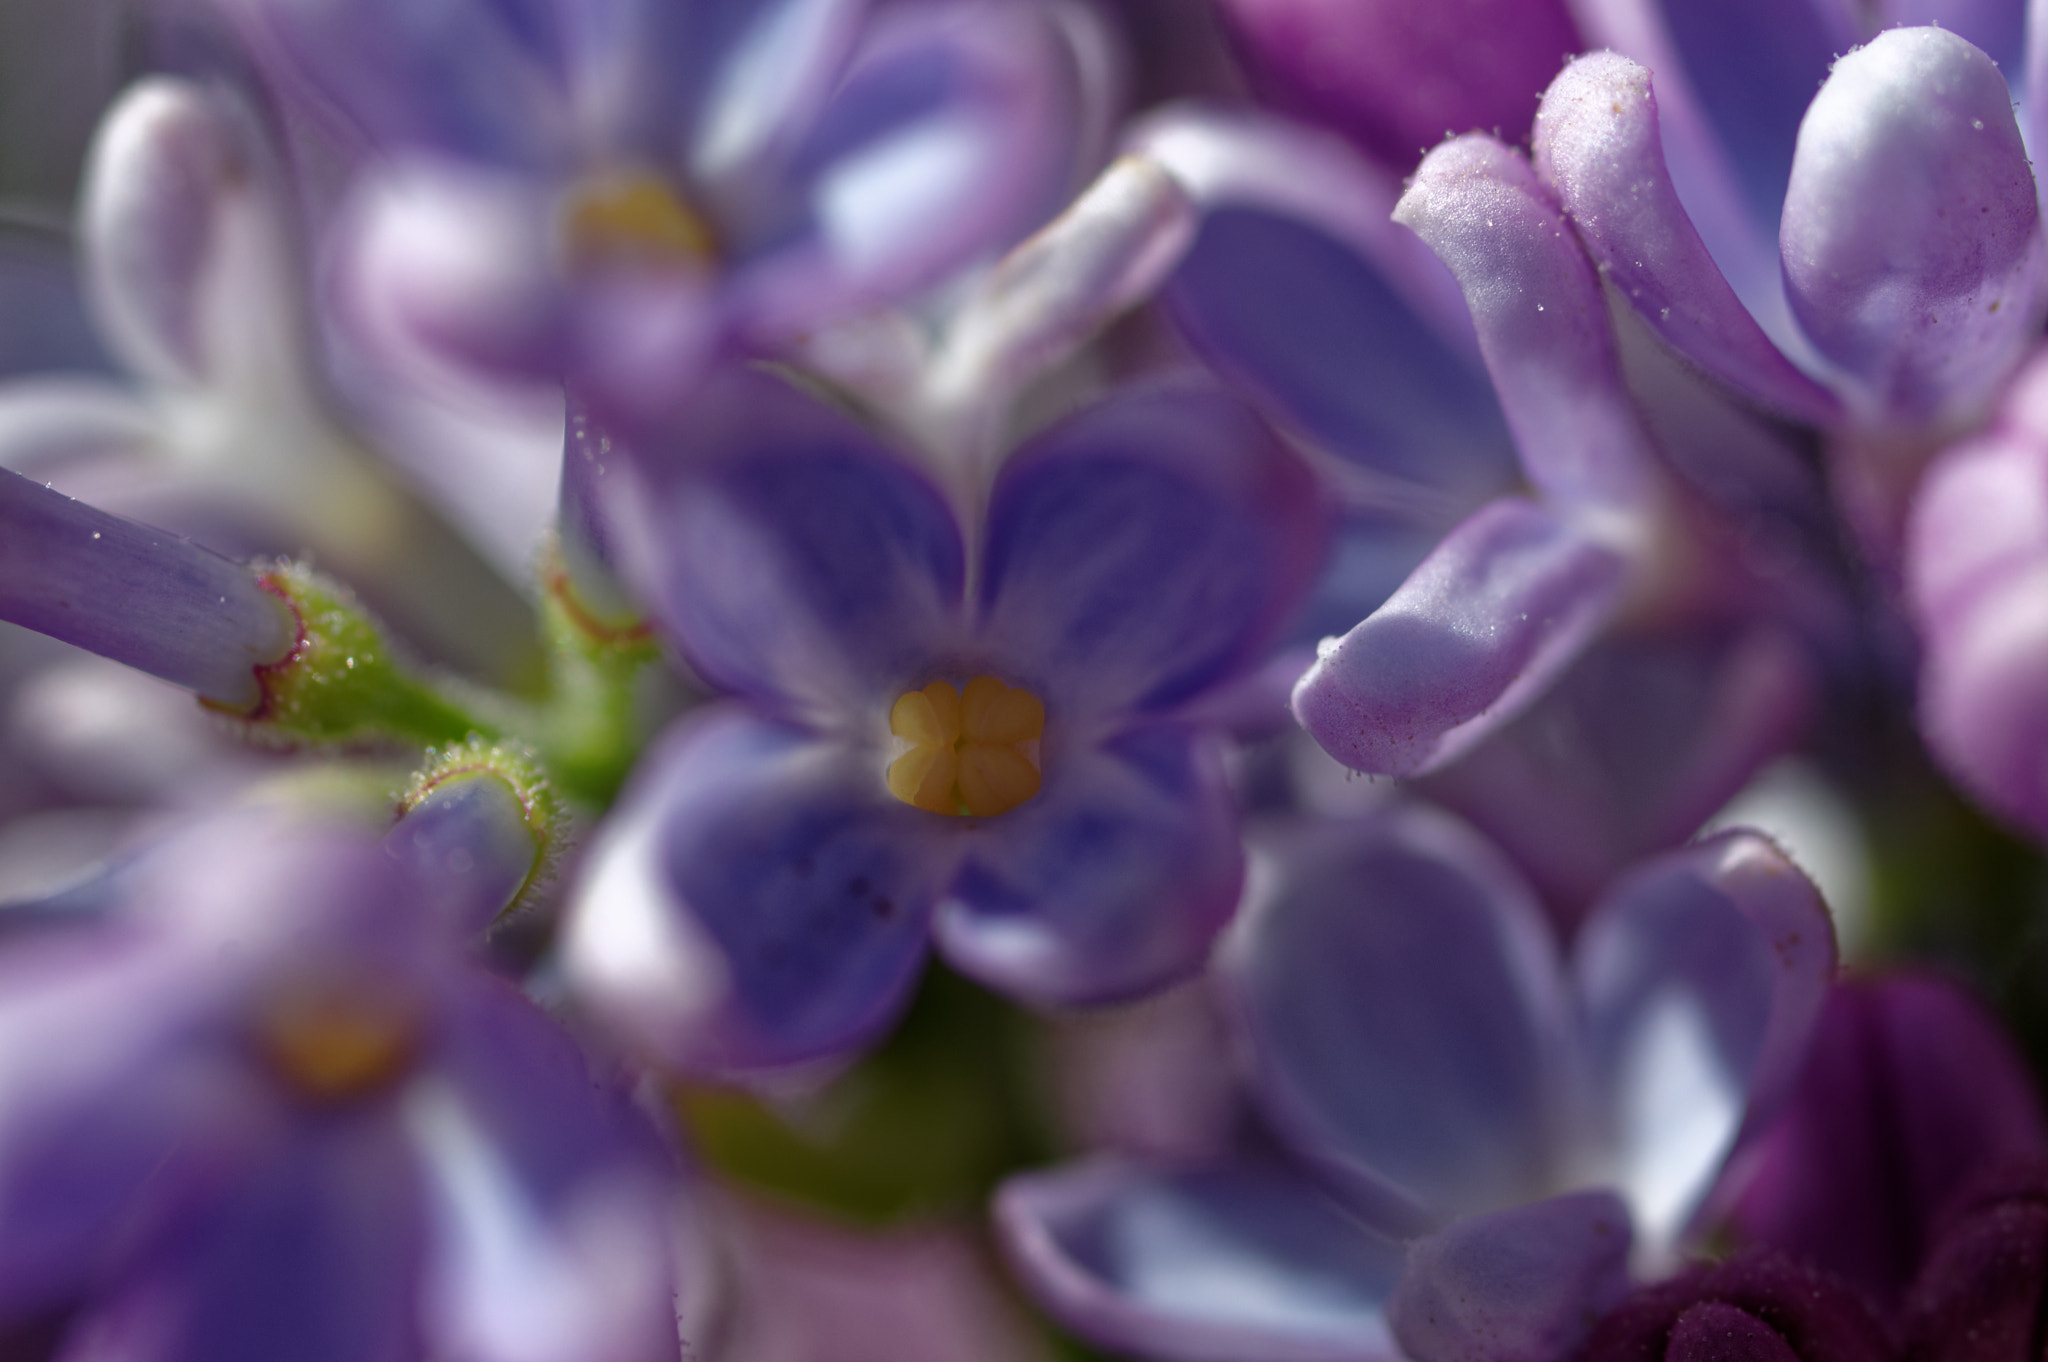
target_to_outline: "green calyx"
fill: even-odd
[[[234,715],[258,739],[323,745],[383,740],[431,745],[463,742],[473,735],[496,736],[499,726],[479,716],[440,686],[411,670],[395,651],[382,628],[348,590],[298,563],[283,563],[261,577],[263,585],[286,601],[296,616],[300,635],[286,657],[255,669],[262,698],[254,710]]]
[[[563,789],[577,799],[603,808],[615,798],[645,739],[647,723],[641,709],[639,680],[659,654],[645,623],[611,624],[583,605],[556,549],[550,547],[542,561],[542,629],[548,664],[547,700],[534,711],[528,736]]]

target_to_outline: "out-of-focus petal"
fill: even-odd
[[[15,380],[0,388],[0,466],[39,480],[55,481],[63,476],[64,465],[72,460],[126,454],[149,448],[158,436],[154,416],[131,392],[111,382],[95,378],[53,376]]]
[[[718,375],[668,432],[618,453],[635,461],[635,476],[610,489],[606,507],[618,532],[621,567],[705,678],[772,706],[828,716],[836,724],[870,712],[877,732],[885,729],[889,704],[957,646],[965,569],[961,532],[941,493],[912,464],[884,447],[862,426],[772,376],[736,368]]]
[[[1561,0],[1465,0],[1439,5],[1400,3],[1333,3],[1329,0],[1229,0],[1221,6],[1259,97],[1274,107],[1334,128],[1392,167],[1407,168],[1447,133],[1493,130],[1514,143],[1526,138],[1537,95],[1565,57],[1584,46]]]
[[[1768,1120],[1798,1074],[1836,963],[1828,910],[1811,884],[1766,838],[1736,830],[1646,864],[1611,891],[1589,917],[1579,937],[1574,965],[1596,1072],[1613,1138],[1618,1188],[1630,1202],[1639,1235],[1653,1260],[1683,1233],[1738,1139]]]
[[[569,1035],[506,984],[480,977],[439,1016],[437,1076],[406,1096],[404,1119],[421,1152],[428,1224],[424,1311],[435,1354],[487,1362],[658,1362],[678,1354],[668,1238],[674,1214],[657,1137],[620,1090],[591,1075],[589,1062]]]
[[[1402,1265],[1402,1246],[1376,1232],[1300,1176],[1275,1167],[1246,1165],[1169,1173],[1105,1160],[1010,1179],[997,1195],[996,1222],[1011,1260],[1038,1300],[1074,1329],[1110,1347],[1169,1362],[1387,1362],[1399,1356],[1384,1322],[1383,1303]]]
[[[1780,229],[1785,275],[1794,313],[1820,350],[1854,380],[1867,415],[1905,421],[1940,421],[1972,414],[2004,380],[2038,331],[2047,302],[2048,255],[2036,190],[2005,82],[1990,59],[1962,39],[1935,27],[1888,31],[1837,64],[1803,121]]]
[[[734,32],[696,112],[688,158],[693,175],[714,186],[726,176],[796,140],[830,92],[859,33],[859,23],[869,0],[776,0],[773,4],[705,6],[707,10],[721,10]]]
[[[606,830],[575,893],[566,933],[566,968],[589,1004],[634,1044],[675,1068],[714,1071],[787,1065],[849,1050],[872,1038],[898,1012],[923,962],[930,910],[952,871],[956,843],[935,816],[896,802],[883,785],[884,758],[727,710],[694,719],[648,758]]]
[[[980,596],[982,633],[991,646],[1034,670],[1049,708],[1072,716],[1170,708],[1257,661],[1306,593],[1323,555],[1327,513],[1309,470],[1246,406],[1212,389],[1164,388],[1128,395],[1091,407],[1010,455],[992,493]]]
[[[1243,870],[1235,807],[1213,738],[1176,727],[1164,726],[1125,733],[1098,748],[1074,749],[1048,760],[1045,784],[1034,799],[975,831],[965,866],[939,910],[934,929],[939,948],[950,963],[1008,993],[1046,1003],[1072,1005],[1114,1001],[1154,990],[1200,971],[1214,938],[1237,906]]]
[[[1623,292],[1657,334],[1693,361],[1755,401],[1790,416],[1816,423],[1831,420],[1838,410],[1832,396],[1793,366],[1767,337],[1720,272],[1680,202],[1667,171],[1650,71],[1611,51],[1577,58],[1547,89],[1536,127],[1535,164],[1614,286]]]
[[[179,1219],[116,1286],[74,1325],[65,1356],[132,1359],[136,1362],[272,1362],[284,1356],[309,1362],[401,1362],[420,1355],[421,1344],[412,1286],[419,1259],[418,1191],[408,1151],[392,1123],[372,1112],[322,1126],[309,1121],[238,1170],[233,1182]]]
[[[103,122],[88,167],[81,210],[86,244],[87,280],[101,330],[131,368],[156,381],[195,386],[213,378],[208,350],[207,284],[230,228],[227,219],[251,197],[258,168],[231,113],[193,84],[158,76],[130,88]]]
[[[1627,1205],[1610,1192],[1578,1193],[1466,1218],[1411,1245],[1407,1266],[1388,1303],[1389,1317],[1405,1356],[1416,1362],[1464,1362],[1481,1356],[1492,1362],[1559,1362],[1574,1355],[1598,1318],[1628,1295],[1631,1230]]]
[[[1546,495],[1567,505],[1642,506],[1652,495],[1654,454],[1623,382],[1601,285],[1576,236],[1525,159],[1489,136],[1470,135],[1438,147],[1425,159],[1394,210],[1395,220],[1415,231],[1460,281],[1479,336],[1480,344],[1529,480]]]
[[[1394,775],[1421,774],[1442,765],[1515,717],[1571,662],[1617,606],[1627,582],[1627,564],[1619,554],[1537,504],[1513,499],[1494,502],[1453,530],[1380,608],[1334,644],[1326,644],[1294,692],[1294,712],[1305,728],[1334,757],[1357,770]]]
[[[1934,636],[1953,629],[2048,554],[2048,447],[2022,421],[1943,450],[1921,479],[1912,510],[1906,554],[1907,583],[1917,624]],[[2036,364],[2015,386],[2040,387],[2048,369]]]
[[[1219,962],[1249,1042],[1262,1106],[1291,1146],[1340,1179],[1389,1223],[1413,1232],[1465,1213],[1524,1201],[1546,1190],[1563,1154],[1565,1109],[1573,1101],[1568,1006],[1548,926],[1531,895],[1490,846],[1442,815],[1412,810],[1363,824],[1328,825],[1265,867]]]
[[[1747,1240],[1782,1250],[1845,1277],[1882,1300],[1898,1301],[1932,1243],[1941,1209],[1976,1173],[2010,1159],[2048,1155],[2048,1122],[2024,1059],[1993,1017],[1962,989],[1931,976],[1893,975],[1846,981],[1831,991],[1810,1054],[1786,1108],[1744,1156],[1745,1179],[1732,1215],[1736,1230]]]
[[[1350,461],[1394,477],[1471,495],[1499,489],[1512,471],[1513,451],[1454,280],[1428,250],[1388,218],[1399,191],[1393,176],[1362,161],[1335,139],[1278,121],[1177,106],[1143,121],[1130,139],[1133,151],[1172,173],[1202,213],[1199,230],[1165,293],[1172,316],[1206,360],[1285,422]]]

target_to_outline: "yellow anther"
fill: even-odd
[[[259,1032],[260,1045],[274,1072],[304,1097],[323,1104],[347,1100],[383,1087],[410,1067],[418,1038],[415,1010],[374,985],[315,985],[279,999],[263,1015]]]
[[[901,695],[890,712],[892,733],[912,743],[911,750],[892,763],[887,774],[888,787],[900,800],[931,812],[989,817],[1006,812],[1035,796],[1042,779],[1031,749],[1044,733],[1044,705],[1032,692],[1008,686],[990,675],[968,681],[963,693],[944,681]]]
[[[711,226],[660,177],[644,170],[613,173],[586,183],[572,198],[563,223],[570,256],[578,266],[621,264],[644,267],[699,266],[717,255],[718,244]]]

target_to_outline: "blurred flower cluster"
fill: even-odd
[[[0,1359],[89,1362],[2043,1362],[2048,1280],[2048,199],[2028,157],[2048,136],[2048,9],[2019,0],[10,0],[0,7]]]

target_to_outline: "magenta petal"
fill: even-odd
[[[1937,28],[1891,30],[1837,63],[1803,122],[1780,230],[1785,276],[1794,313],[1817,347],[1856,382],[1869,415],[1897,421],[1935,421],[1970,415],[2001,384],[2041,326],[2048,259],[2034,183],[2005,82],[1990,59],[1964,40]]]
[[[679,1069],[718,1071],[788,1065],[846,1052],[870,1040],[894,1018],[923,964],[930,912],[955,863],[958,831],[951,820],[896,802],[884,784],[885,755],[854,749],[722,708],[689,719],[646,759],[591,857],[565,926],[568,974],[594,1010],[642,1050]]]
[[[1600,281],[1556,204],[1522,156],[1490,138],[1474,135],[1439,146],[1421,165],[1395,209],[1395,219],[1415,231],[1450,268],[1464,290],[1484,355],[1529,479],[1548,496],[1569,504],[1638,505],[1650,494],[1654,454],[1623,382]]]
[[[1386,1223],[1416,1231],[1458,1214],[1518,1203],[1550,1185],[1566,1140],[1565,1111],[1572,1089],[1569,1008],[1550,930],[1529,892],[1489,845],[1446,816],[1411,809],[1367,823],[1332,823],[1277,849],[1276,864],[1249,902],[1218,961],[1254,1065],[1259,1102],[1288,1146],[1330,1173]]]
[[[1241,402],[1207,387],[1170,387],[1132,393],[1094,406],[1042,434],[1009,457],[991,495],[980,599],[983,636],[1042,681],[1049,711],[1067,716],[1167,710],[1258,663],[1312,583],[1328,533],[1322,495],[1306,465]]]
[[[1574,965],[1596,1072],[1614,1139],[1618,1188],[1631,1202],[1638,1231],[1653,1252],[1667,1250],[1686,1229],[1738,1138],[1759,1128],[1783,1099],[1802,1063],[1836,965],[1832,927],[1825,905],[1810,882],[1770,841],[1756,833],[1735,830],[1649,862],[1613,889],[1592,912],[1579,936]]]
[[[1555,191],[1601,268],[1658,335],[1695,363],[1759,403],[1797,419],[1825,424],[1838,414],[1835,398],[1794,367],[1769,339],[1721,273],[1681,204],[1666,167],[1650,71],[1611,51],[1577,58],[1548,88],[1537,125],[1534,153],[1537,172]]]
[[[1166,1362],[1395,1362],[1398,1356],[1382,1316],[1382,1303],[1401,1266],[1402,1250],[1299,1175],[1274,1167],[1245,1165],[1175,1172],[1102,1160],[1011,1178],[996,1195],[996,1225],[1012,1263],[1035,1297],[1066,1324],[1107,1347]]]
[[[1335,643],[1327,642],[1293,694],[1294,713],[1311,735],[1338,760],[1357,770],[1394,775],[1418,775],[1446,763],[1518,714],[1572,661],[1615,608],[1627,580],[1627,564],[1619,553],[1539,505],[1508,498],[1491,504],[1453,530],[1384,605]]]
[[[1893,974],[1847,981],[1832,990],[1791,1101],[1745,1157],[1746,1176],[1732,1217],[1738,1232],[1751,1241],[1783,1250],[1836,1273],[1887,1300],[1898,1299],[1931,1246],[1944,1205],[1978,1173],[2007,1160],[2048,1154],[2048,1128],[2039,1094],[2024,1058],[1993,1016],[1967,992],[1937,977]]]
[[[1632,1239],[1628,1207],[1612,1193],[1597,1190],[1564,1196],[1463,1219],[1411,1245],[1407,1266],[1388,1303],[1388,1314],[1405,1356],[1415,1362],[1564,1362],[1584,1342],[1596,1320],[1626,1296],[1630,1286],[1627,1261]]]
[[[1215,937],[1236,909],[1243,872],[1237,811],[1224,775],[1220,750],[1211,736],[1172,725],[1129,731],[1095,749],[1049,758],[1045,786],[1030,802],[977,829],[966,863],[938,912],[934,930],[940,950],[954,966],[1011,994],[1048,1004],[1074,1005],[1114,1001],[1155,990],[1201,971]]]

